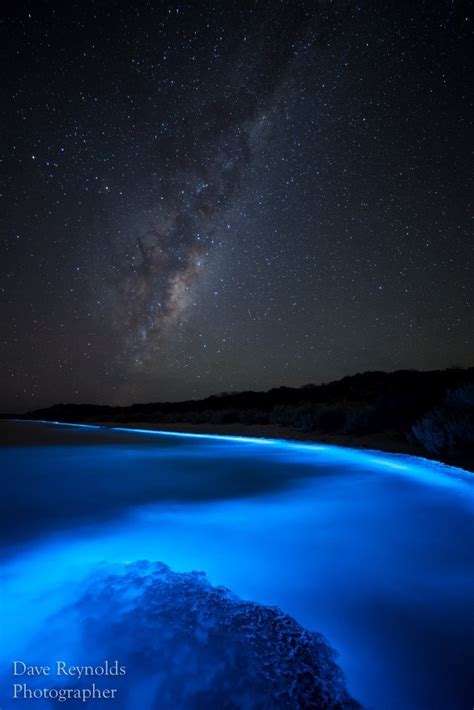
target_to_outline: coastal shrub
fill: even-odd
[[[358,436],[374,432],[379,429],[378,418],[377,419],[378,408],[374,405],[363,405],[349,408],[346,413],[344,425],[341,433]]]
[[[276,405],[271,409],[269,416],[269,420],[271,424],[284,427],[290,427],[293,425],[295,413],[295,407],[291,406],[283,405]]]
[[[343,433],[345,428],[347,411],[347,406],[329,405],[322,406],[318,413],[316,424],[316,428],[321,431],[327,433]]]
[[[239,412],[239,422],[246,424],[269,424],[269,412],[261,409],[246,409]]]
[[[464,410],[447,407],[439,407],[428,413],[412,426],[411,431],[415,439],[429,452],[433,454],[441,454],[445,453],[454,454],[459,453],[467,448],[474,446],[474,412],[468,408]]]
[[[180,421],[192,424],[199,424],[208,423],[210,420],[210,416],[212,412],[209,410],[205,410],[201,411],[197,410],[190,410],[180,414],[174,413],[170,413],[168,416],[168,421],[173,423]]]
[[[291,428],[306,432],[313,431],[316,427],[318,416],[318,410],[315,406],[307,405],[294,406],[288,405],[276,405],[271,411],[268,417],[268,421],[272,424],[277,426]]]
[[[448,390],[446,398],[446,405],[451,408],[462,409],[467,409],[474,408],[474,383],[453,389]]]
[[[269,420],[271,424],[284,427],[292,428],[302,432],[308,432],[319,431],[327,433],[341,433],[344,429],[346,418],[346,407],[321,403],[316,405],[310,404],[303,404],[298,406],[282,405],[275,406],[270,413]]]
[[[212,411],[210,414],[210,423],[215,424],[225,424],[242,423],[242,412],[237,409],[224,409],[222,410]],[[249,423],[255,423],[254,421]]]
[[[317,427],[318,417],[318,409],[313,407],[310,405],[303,405],[292,408],[291,416],[290,427],[299,431],[306,432],[311,432]]]
[[[443,425],[442,418],[438,414],[436,409],[426,415],[412,426],[411,432],[415,440],[425,448],[429,452],[433,454],[439,454],[445,451],[447,442],[445,429]]]

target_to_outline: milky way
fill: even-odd
[[[178,99],[178,112],[180,116],[192,115],[193,121],[186,128],[182,143],[176,148],[171,171],[166,165],[161,181],[159,202],[148,225],[136,238],[131,263],[118,267],[116,285],[120,296],[119,309],[127,314],[128,348],[123,363],[131,356],[131,363],[141,368],[151,368],[158,353],[174,357],[176,329],[185,326],[190,306],[195,304],[194,285],[205,278],[208,261],[217,247],[224,245],[227,230],[223,226],[223,218],[238,193],[246,174],[265,146],[272,122],[279,119],[282,111],[281,98],[288,94],[289,88],[308,60],[305,52],[300,53],[307,37],[318,31],[318,13],[316,8],[292,19],[292,26],[286,28],[286,40],[281,49],[263,47],[262,57],[257,55],[252,67],[258,86],[248,87],[248,66],[242,62],[242,49],[238,46],[231,47],[223,67],[221,86],[212,86],[212,93],[206,97],[199,91],[190,96],[188,91]],[[266,18],[265,25],[274,43],[275,23]],[[260,26],[257,37],[245,38],[245,42],[257,42],[262,36]],[[162,139],[160,150],[166,153],[168,137]]]
[[[8,57],[3,107],[1,296],[4,331],[0,346],[3,377],[2,408],[23,409],[59,401],[127,402],[204,396],[213,392],[318,382],[369,369],[428,368],[471,365],[474,357],[474,243],[471,236],[472,167],[468,150],[473,113],[470,88],[471,17],[463,3],[307,2],[143,2],[103,4],[16,3],[6,7],[2,43]]]

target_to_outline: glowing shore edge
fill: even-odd
[[[157,430],[96,424],[86,424],[48,420],[41,420],[11,419],[10,421],[45,424],[49,425],[96,430],[101,430],[183,438],[206,439],[258,445],[266,445],[303,452],[322,452],[338,460],[370,465],[407,473],[416,474],[416,478],[432,478],[434,474],[443,474],[450,477],[462,478],[470,483],[474,481],[473,473],[465,469],[415,455],[394,453],[371,449],[358,449],[330,444],[322,444],[310,442],[303,443],[293,440],[275,438],[253,437],[232,435],[184,432]]]

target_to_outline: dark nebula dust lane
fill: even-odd
[[[246,34],[218,38],[210,68],[209,86],[203,87],[200,79],[196,78],[173,98],[171,107],[166,108],[174,118],[172,129],[157,139],[156,150],[161,159],[158,200],[138,232],[129,265],[123,260],[123,253],[117,253],[116,280],[120,310],[127,315],[128,346],[125,350],[125,363],[155,370],[157,357],[176,358],[176,345],[194,309],[199,306],[196,288],[215,277],[215,269],[223,268],[218,252],[237,252],[228,215],[236,208],[238,212],[247,199],[244,188],[245,180],[251,177],[271,138],[273,126],[288,118],[288,99],[313,61],[310,38],[316,34],[320,13],[316,7],[312,11],[297,7],[293,13],[280,7],[273,16],[265,16],[248,24],[240,13],[237,21]],[[196,76],[195,56],[178,50],[180,74]],[[285,41],[278,45],[274,39],[285,24]],[[219,277],[219,288],[225,293],[228,289],[224,278]],[[254,49],[246,53],[246,45]]]
[[[470,236],[471,165],[467,149],[473,114],[468,86],[471,16],[465,3],[309,2],[173,3],[94,4],[6,3],[1,33],[6,57],[2,144],[1,299],[4,330],[0,345],[0,358],[5,374],[2,391],[3,410],[26,410],[60,401],[123,403],[204,396],[214,392],[326,381],[362,370],[471,365],[473,353],[473,242]]]

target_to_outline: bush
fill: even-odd
[[[453,389],[448,391],[446,399],[446,405],[449,407],[459,409],[467,409],[474,408],[474,384],[468,384],[461,387]]]
[[[455,454],[474,445],[474,416],[473,411],[445,407],[432,410],[414,425],[411,430],[414,437],[426,450],[433,454],[440,454],[444,453]]]
[[[302,431],[312,431],[315,427],[317,419],[317,408],[310,405],[302,405],[298,406],[290,405],[276,405],[267,416],[267,420],[272,424],[279,426],[293,428]]]
[[[239,412],[239,422],[246,424],[269,424],[269,415],[267,411],[259,409],[246,409]]]
[[[347,406],[329,405],[319,410],[316,427],[323,432],[328,433],[343,433],[345,428],[346,420]]]
[[[312,431],[316,428],[318,420],[318,412],[317,410],[307,406],[302,406],[293,409],[293,420],[291,424],[293,428],[303,432],[308,432]]]
[[[275,405],[270,412],[269,419],[270,423],[279,426],[288,427],[292,426],[294,419],[294,415],[295,407],[291,406],[283,405]]]
[[[378,425],[379,421],[377,417],[377,407],[373,405],[363,405],[358,407],[353,407],[347,410],[342,433],[360,436],[361,435],[371,433],[380,429]]]

